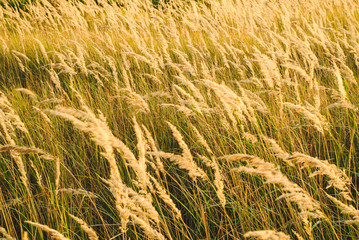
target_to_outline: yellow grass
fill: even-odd
[[[273,0],[199,0],[163,1],[63,0],[19,1],[0,1],[0,237],[7,239],[241,239],[246,238],[269,239],[359,239],[358,156],[359,134],[358,130],[359,2],[352,0]]]

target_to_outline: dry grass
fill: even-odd
[[[244,238],[275,239],[359,239],[358,162],[359,44],[359,3],[353,0],[300,0],[251,1],[247,0],[161,1],[142,0],[128,1],[96,0],[43,0],[30,2],[0,1],[0,235],[6,239],[174,239],[240,239]]]

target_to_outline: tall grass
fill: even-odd
[[[358,152],[359,137],[358,133],[359,3],[353,0],[277,0],[273,1],[249,0],[160,1],[154,6],[150,0],[112,2],[104,0],[40,0],[18,5],[3,0],[0,6],[0,235],[6,239],[241,239],[246,238],[269,239],[359,239]]]

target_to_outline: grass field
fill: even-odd
[[[352,0],[173,0],[154,4],[149,0],[122,1],[90,0],[47,0],[24,2],[0,0],[0,237],[7,239],[238,239],[359,239],[359,156],[359,113],[359,2]]]

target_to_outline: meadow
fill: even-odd
[[[65,0],[14,1],[0,0],[0,238],[5,239],[109,239],[279,239],[359,239],[359,134],[358,130],[359,92],[359,2],[354,0],[184,0],[157,1]]]

